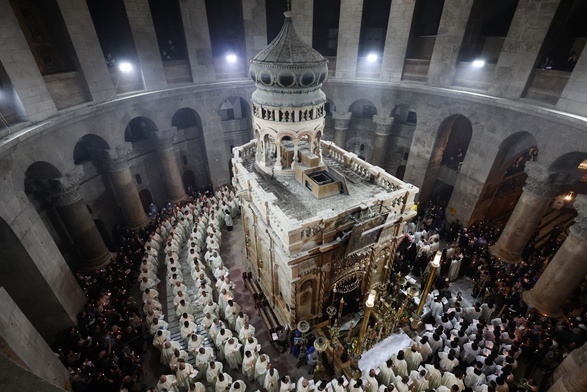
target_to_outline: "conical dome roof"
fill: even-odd
[[[285,20],[281,30],[275,39],[263,50],[250,60],[250,76],[257,84],[258,89],[265,87],[295,89],[303,89],[320,87],[327,77],[328,71],[327,60],[298,36],[293,26],[292,13],[289,11],[285,13]]]

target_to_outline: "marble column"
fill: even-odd
[[[373,152],[371,160],[371,164],[381,167],[383,167],[387,150],[387,146],[389,137],[394,119],[393,117],[386,117],[377,115],[373,115],[373,122],[375,125],[375,138]]]
[[[184,188],[181,174],[174,148],[174,138],[177,131],[175,127],[171,128],[171,129],[152,133],[151,137],[159,156],[160,163],[163,171],[164,180],[168,196],[169,202],[176,203],[187,198]]]
[[[587,363],[584,363],[580,368],[573,372],[569,372],[560,378],[549,388],[547,392],[583,392],[587,390]]]
[[[566,301],[583,280],[587,272],[587,264],[584,259],[587,252],[587,195],[578,195],[574,204],[578,214],[568,236],[547,267],[532,290],[524,292],[523,297],[524,301],[545,316],[554,318],[563,317],[562,307]]]
[[[342,149],[346,149],[346,145],[347,135],[349,127],[352,114],[351,112],[341,113],[337,112],[333,112],[332,117],[334,121],[335,134],[334,139],[334,143]]]
[[[118,147],[104,151],[103,162],[109,178],[121,208],[124,221],[126,226],[132,230],[135,230],[145,226],[149,223],[149,219],[146,214],[141,203],[140,198],[135,185],[128,158],[132,150],[131,143],[126,143]]]
[[[490,247],[490,251],[494,256],[507,263],[516,263],[521,262],[521,255],[530,238],[538,226],[552,198],[557,195],[560,188],[560,184],[556,183],[556,174],[547,170],[536,162],[527,162],[525,169],[528,176],[522,194],[499,239],[496,244]]]
[[[73,241],[83,262],[80,269],[88,271],[97,269],[108,264],[110,261],[111,255],[100,234],[88,209],[79,189],[79,183],[83,176],[83,167],[78,167],[73,171],[62,177],[49,180],[50,191],[49,191],[53,204]]]
[[[572,351],[555,370],[552,377],[554,383],[563,376],[570,373],[577,371],[583,365],[587,364],[587,342],[580,347]]]

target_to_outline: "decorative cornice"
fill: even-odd
[[[578,214],[575,219],[574,224],[570,227],[570,231],[574,236],[579,238],[584,241],[587,241],[587,195],[577,195],[576,199],[573,206],[574,206]]]
[[[115,147],[115,149],[103,150],[102,159],[104,164],[104,168],[109,172],[117,172],[122,171],[130,167],[128,157],[132,151],[132,143],[129,142]]]
[[[351,112],[341,113],[337,112],[333,112],[332,117],[335,123],[334,128],[337,130],[348,130],[352,114]]]
[[[526,162],[525,169],[528,176],[523,191],[535,196],[548,199],[552,198],[558,194],[560,190],[560,184],[557,180],[557,173],[551,171],[546,168],[537,162],[531,162]]]
[[[375,134],[383,136],[389,136],[395,118],[385,116],[373,115],[373,122],[375,125]]]
[[[82,199],[82,196],[79,190],[79,184],[84,175],[83,166],[78,166],[73,170],[65,175],[65,176],[49,180],[50,189],[49,190],[50,197],[54,205],[59,206],[63,206],[70,205]]]

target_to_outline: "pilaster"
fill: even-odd
[[[123,0],[138,56],[145,84],[146,90],[158,90],[167,88],[167,83],[153,22],[148,0]]]
[[[339,26],[338,42],[337,47],[336,72],[336,79],[354,79],[356,75],[358,56],[359,41],[360,37],[363,5],[363,0],[341,0]]]
[[[587,52],[586,50],[587,46],[583,46],[582,55],[578,58],[577,62],[565,87],[556,105],[556,109],[567,112],[576,114],[587,117]]]
[[[299,37],[312,47],[313,21],[313,16],[314,0],[291,0],[291,9],[293,13],[293,21],[294,27]]]
[[[216,78],[212,53],[210,36],[205,4],[205,0],[185,0],[179,2],[181,11],[187,50],[194,83],[205,83],[214,82]]]
[[[560,0],[520,0],[513,18],[495,70],[495,79],[488,91],[490,95],[500,96],[505,98],[514,99],[520,98],[533,68],[547,32],[558,7]]]
[[[473,0],[445,0],[439,27],[429,67],[427,84],[432,86],[445,87],[450,87],[454,79],[458,57],[464,37],[467,25],[473,4]]]
[[[94,102],[102,102],[108,100],[116,93],[108,70],[104,61],[95,61],[104,57],[100,45],[86,1],[82,0],[57,0],[62,15],[78,60],[91,96]]]
[[[406,53],[416,0],[392,0],[391,5],[386,38],[382,61],[381,76],[381,81],[400,82],[402,76]]]
[[[244,28],[246,43],[246,55],[247,57],[245,62],[248,67],[248,61],[267,46],[266,13],[265,0],[243,0],[242,3]]]

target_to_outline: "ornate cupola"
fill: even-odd
[[[328,75],[327,60],[298,37],[292,24],[292,12],[284,12],[285,19],[282,29],[273,41],[250,61],[250,76],[255,81],[257,89],[252,95],[253,123],[257,147],[255,160],[258,168],[268,173],[280,175],[293,175],[297,164],[303,162],[307,167],[318,166],[322,161],[320,140],[323,135],[326,97],[320,88]]]

